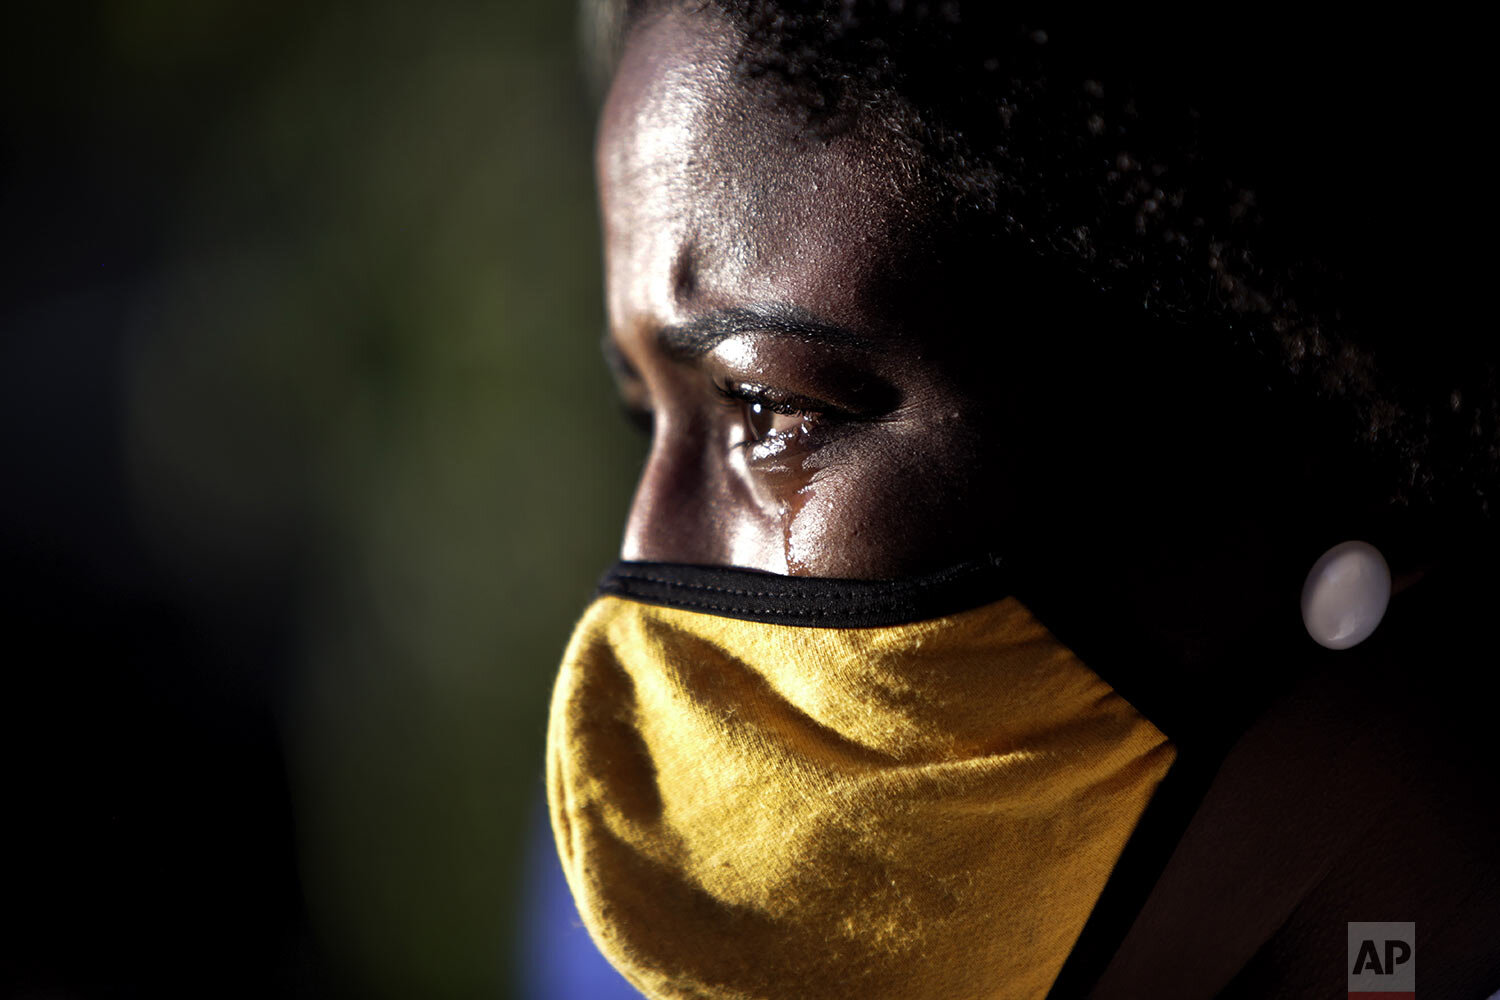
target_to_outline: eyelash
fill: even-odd
[[[789,416],[799,416],[809,419],[822,417],[831,412],[825,405],[798,397],[788,397],[770,390],[766,387],[745,383],[715,380],[713,385],[723,404],[733,407],[758,405],[773,413]],[[653,431],[654,415],[650,409],[636,407],[622,401],[621,410],[626,419],[635,429],[649,437]],[[754,437],[736,445],[741,448],[758,443]]]
[[[770,390],[766,387],[741,382],[715,381],[714,386],[718,393],[727,403],[738,404],[744,403],[760,405],[777,414],[792,416],[813,416],[821,414],[827,410],[813,401],[794,397],[788,397]]]

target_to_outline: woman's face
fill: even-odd
[[[1268,616],[1294,607],[1306,563],[1288,568],[1287,523],[1307,505],[1297,452],[1259,423],[1260,403],[1225,389],[1238,377],[1174,346],[1154,355],[1126,316],[1097,315],[997,246],[966,247],[913,167],[914,157],[892,133],[865,125],[825,140],[735,82],[731,31],[712,13],[674,10],[632,32],[603,115],[598,146],[610,332],[605,346],[627,405],[651,416],[653,442],[629,516],[622,558],[734,566],[795,575],[896,579],[994,551],[1026,563],[1037,586],[1062,587],[1081,615],[1102,607],[1139,627],[1184,663],[1208,659]]]
[[[975,555],[994,542],[992,525],[1006,520],[1003,459],[987,442],[998,419],[994,399],[967,387],[988,381],[962,369],[969,294],[1004,295],[1005,275],[979,290],[936,279],[931,211],[897,143],[858,130],[827,141],[803,133],[794,117],[768,106],[734,82],[730,32],[711,14],[671,13],[637,30],[629,41],[603,116],[598,145],[610,330],[605,348],[628,406],[651,415],[654,440],[629,516],[623,558],[730,565],[786,574],[878,578],[905,575]]]

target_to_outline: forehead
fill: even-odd
[[[673,10],[635,29],[628,42],[600,123],[598,161],[611,309],[617,321],[644,308],[665,321],[680,311],[687,291],[708,307],[747,297],[791,302],[844,322],[888,282],[892,268],[921,238],[927,213],[913,155],[899,138],[866,122],[833,136],[820,135],[798,114],[742,83],[735,71],[736,36],[717,13]]]

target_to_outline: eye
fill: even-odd
[[[725,382],[716,384],[716,388],[726,403],[740,410],[746,438],[738,445],[747,446],[778,439],[784,440],[808,431],[824,416],[825,410],[815,401],[780,393],[767,387],[747,383]]]
[[[607,333],[601,343],[602,353],[615,384],[622,414],[634,428],[649,438],[654,430],[654,415],[645,381],[625,357]]]
[[[636,431],[649,439],[654,434],[654,413],[649,407],[634,405],[628,400],[622,399],[620,403],[620,411],[629,425]]]
[[[779,407],[775,404],[757,401],[745,403],[745,424],[751,438],[758,441],[772,435],[791,433],[802,429],[805,421],[812,415],[805,411],[783,407]]]

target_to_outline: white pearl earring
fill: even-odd
[[[1391,577],[1388,565],[1378,549],[1365,541],[1345,541],[1328,550],[1315,562],[1306,579],[1301,593],[1301,609],[1304,623],[1310,636],[1322,646],[1337,650],[1347,649],[1363,641],[1373,633],[1384,616],[1391,593]]]

